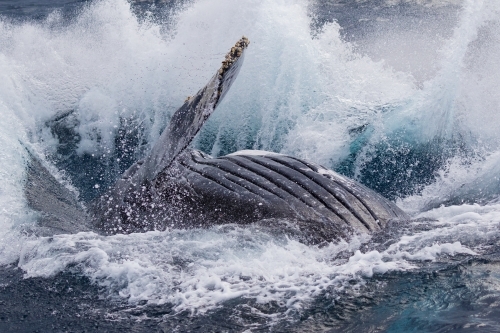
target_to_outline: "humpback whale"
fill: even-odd
[[[42,162],[30,152],[25,192],[29,205],[41,214],[38,225],[47,234],[93,230],[106,235],[178,228],[206,227],[225,224],[254,225],[289,235],[309,244],[315,244],[351,238],[353,234],[378,232],[392,220],[405,220],[409,217],[392,202],[359,183],[312,162],[281,154],[261,151],[242,151],[216,158],[190,148],[190,144],[203,125],[223,99],[239,73],[249,41],[243,36],[226,56],[220,68],[205,86],[195,95],[186,99],[185,103],[174,113],[168,125],[147,156],[134,164],[102,195],[84,208],[43,166]]]

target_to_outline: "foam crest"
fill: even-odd
[[[498,25],[500,18],[500,8],[497,1],[464,1],[459,20],[451,36],[440,49],[437,70],[434,76],[423,83],[421,87],[405,95],[400,93],[401,99],[396,103],[374,106],[378,111],[379,116],[366,122],[370,126],[360,135],[356,135],[349,147],[354,158],[352,175],[381,191],[387,191],[386,195],[404,196],[419,194],[404,201],[416,203],[414,211],[435,207],[440,204],[457,204],[461,202],[487,202],[500,194],[497,187],[498,169],[494,165],[498,151],[499,135],[493,124],[498,124],[498,109],[500,94],[492,89],[500,84],[497,74],[498,63],[495,59],[500,55],[496,41],[500,36]],[[378,167],[393,169],[396,176],[381,176],[378,180],[376,172],[366,169]],[[401,183],[401,187],[408,187],[408,190],[395,188],[391,185],[382,185],[388,181]],[[398,164],[392,168],[391,162]],[[428,178],[433,173],[436,177]]]
[[[10,78],[19,76],[20,81],[16,89],[23,93],[2,95],[2,100],[10,107],[19,104],[26,104],[23,111],[40,125],[46,120],[60,111],[77,110],[81,126],[77,129],[82,138],[79,148],[80,153],[103,153],[113,150],[115,137],[120,118],[138,117],[147,129],[146,139],[153,142],[167,121],[170,112],[180,104],[188,93],[189,80],[179,80],[182,75],[189,73],[190,67],[176,52],[175,46],[169,46],[170,31],[162,32],[160,25],[149,21],[139,22],[126,1],[96,1],[83,8],[73,21],[65,22],[55,11],[44,22],[2,23],[0,44],[5,45],[2,54],[10,67],[2,74]],[[26,121],[25,126],[37,134],[33,121]],[[51,139],[42,133],[35,141]],[[46,149],[50,148],[52,142],[48,142]]]
[[[19,236],[15,229],[23,224],[34,222],[34,216],[28,209],[25,201],[23,192],[25,172],[25,164],[27,157],[26,151],[21,142],[26,142],[28,138],[24,124],[32,122],[25,108],[31,101],[23,101],[24,93],[22,89],[23,79],[21,75],[7,76],[15,67],[6,56],[0,53],[0,114],[0,142],[2,147],[0,151],[0,251],[0,264],[8,264],[17,260],[21,245],[18,241]]]
[[[197,144],[200,148],[215,155],[221,155],[244,149],[259,149],[292,154],[322,162],[345,155],[345,146],[350,140],[348,130],[373,121],[378,117],[376,108],[380,105],[396,104],[410,96],[413,90],[413,79],[409,75],[395,71],[381,62],[376,62],[355,52],[352,46],[341,38],[339,25],[335,23],[328,24],[317,36],[311,36],[310,30],[311,20],[304,1],[278,1],[268,2],[252,1],[236,5],[230,1],[223,4],[229,12],[227,23],[232,26],[229,30],[243,31],[253,41],[247,52],[244,66],[230,93],[203,129]],[[233,22],[233,5],[243,10],[245,18],[241,18],[242,13],[235,16],[240,22]]]
[[[83,273],[107,289],[111,296],[123,297],[133,304],[146,300],[153,304],[172,303],[178,311],[187,309],[196,312],[203,312],[219,306],[228,300],[238,298],[252,298],[261,303],[277,302],[283,307],[300,309],[330,286],[343,287],[346,280],[410,266],[402,263],[384,263],[382,255],[374,253],[363,254],[357,253],[343,265],[334,265],[331,258],[338,252],[357,248],[359,243],[332,245],[319,249],[288,240],[277,240],[257,230],[219,228],[210,230],[154,232],[124,236],[120,235],[104,238],[91,233],[74,235],[55,236],[52,240],[46,239],[29,242],[24,247],[19,265],[25,270],[27,276],[51,276],[67,269]]]
[[[423,188],[420,194],[407,197],[398,202],[401,207],[409,212],[417,213],[431,209],[443,205],[455,205],[463,203],[477,203],[484,204],[496,200],[498,196],[500,168],[499,169],[500,155],[499,151],[483,156],[477,156],[470,158],[457,157],[450,159],[446,165],[437,173],[435,182]]]
[[[318,57],[310,61],[310,66],[318,72],[319,84],[318,90],[323,98],[321,104],[306,111],[297,119],[297,124],[288,136],[285,151],[289,153],[330,165],[346,157],[352,138],[349,131],[368,124],[379,124],[385,110],[395,108],[412,96],[415,88],[413,79],[410,75],[396,71],[382,61],[376,62],[366,56],[356,53],[351,45],[343,41],[339,33],[339,26],[334,23],[324,27],[318,38],[311,42],[318,53]]]
[[[483,130],[475,131],[476,127],[463,119],[479,113],[489,114],[490,110],[477,104],[481,99],[474,95],[476,91],[474,87],[478,85],[476,71],[480,71],[486,74],[485,70],[489,71],[494,70],[495,65],[488,62],[477,63],[478,58],[483,58],[486,54],[497,53],[494,46],[489,43],[485,45],[479,39],[481,32],[493,29],[493,37],[498,35],[496,23],[500,14],[498,4],[494,1],[464,1],[460,20],[451,37],[441,49],[440,69],[433,78],[425,82],[422,90],[413,97],[411,103],[398,114],[388,121],[387,132],[395,128],[405,127],[414,135],[413,139],[419,141],[431,140],[436,137],[447,139],[462,135],[474,129],[474,136],[485,138],[490,135]],[[487,98],[487,102],[493,102],[499,95],[495,93]],[[489,75],[486,80],[497,80]],[[481,124],[486,125],[482,119]],[[478,44],[483,45],[478,49]]]
[[[388,248],[376,250],[362,250],[361,246],[370,240],[366,237],[356,237],[348,243],[342,242],[322,247],[308,246],[286,238],[273,236],[253,227],[246,228],[227,226],[209,229],[177,230],[105,237],[90,233],[82,233],[75,235],[63,235],[35,240],[26,243],[23,247],[19,265],[26,273],[27,277],[43,276],[49,277],[63,271],[71,271],[86,275],[96,283],[104,287],[110,297],[126,298],[133,305],[147,300],[149,304],[171,304],[176,311],[188,310],[194,313],[203,313],[224,305],[229,300],[253,300],[263,305],[274,301],[284,310],[303,311],[317,298],[328,293],[333,300],[343,290],[360,290],[372,277],[390,272],[416,269],[426,262],[446,261],[450,257],[458,255],[477,255],[484,252],[484,242],[495,240],[500,217],[498,205],[488,207],[464,205],[437,209],[427,213],[425,217],[440,218],[436,225],[421,232],[403,233]]]

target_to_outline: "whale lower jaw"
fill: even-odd
[[[162,173],[152,182],[136,191],[132,185],[122,197],[123,201],[117,206],[112,189],[94,203],[89,214],[69,190],[57,181],[38,158],[32,152],[27,172],[26,194],[30,207],[41,213],[38,226],[26,230],[43,236],[90,231],[106,234],[141,232],[156,230],[199,228],[225,224],[245,226],[252,225],[279,235],[284,235],[308,244],[347,240],[355,234],[379,232],[392,220],[409,220],[408,216],[391,202],[369,189],[358,183],[315,164],[284,155],[257,151],[248,151],[213,159],[200,151],[184,151],[169,169]],[[125,175],[122,184],[131,179]]]
[[[103,195],[94,208],[94,226],[108,234],[119,232],[125,233],[173,228],[188,228],[233,223],[242,225],[257,224],[273,229],[286,226],[291,233],[308,243],[316,243],[350,238],[354,233],[368,233],[380,230],[390,219],[407,219],[407,215],[391,202],[360,184],[315,164],[285,155],[256,151],[241,152],[218,158],[213,158],[198,151],[184,151],[168,170],[161,174],[152,182],[138,190],[131,190],[136,185],[130,184],[130,190],[118,205],[112,194]]]

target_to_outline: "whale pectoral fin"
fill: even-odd
[[[187,99],[184,103],[173,115],[168,126],[163,132],[153,147],[151,152],[142,162],[138,162],[129,168],[105,194],[91,203],[90,208],[93,225],[97,228],[108,232],[132,219],[126,214],[132,214],[134,205],[145,206],[152,185],[161,173],[170,167],[175,160],[181,155],[192,141],[205,122],[222,100],[235,80],[242,65],[244,52],[249,43],[248,38],[242,37],[226,56],[221,67],[204,87],[195,95]]]
[[[27,168],[26,182],[24,188],[24,192],[29,207],[37,212],[39,216],[37,225],[33,228],[27,228],[29,231],[42,236],[50,236],[55,234],[68,233],[74,233],[91,230],[88,224],[88,218],[84,209],[78,201],[75,194],[58,181],[48,170],[37,156],[26,148],[29,158]]]
[[[244,52],[249,43],[248,38],[242,37],[226,56],[221,67],[206,85],[195,95],[187,99],[183,105],[175,112],[170,121],[169,125],[164,131],[154,146],[150,154],[145,160],[143,167],[138,174],[138,182],[149,181],[153,180],[157,175],[170,165],[175,158],[190,144],[205,122],[219,104],[235,80],[242,65]]]

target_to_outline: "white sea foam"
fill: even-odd
[[[91,233],[84,233],[32,240],[24,244],[19,264],[28,277],[39,276],[51,276],[65,270],[70,270],[84,274],[107,289],[109,294],[125,298],[133,304],[143,300],[158,304],[172,303],[177,311],[187,309],[195,313],[207,311],[221,305],[229,299],[250,298],[262,303],[274,301],[286,308],[303,310],[316,296],[323,295],[328,290],[333,302],[336,293],[347,288],[355,289],[361,288],[368,278],[393,271],[417,269],[419,262],[446,260],[447,257],[459,254],[475,256],[485,250],[481,244],[498,238],[497,231],[500,221],[500,206],[464,205],[437,209],[426,213],[426,217],[439,219],[436,224],[439,228],[404,235],[385,250],[361,252],[359,247],[370,239],[364,237],[323,247],[309,246],[284,238],[276,238],[254,228],[244,228],[232,226],[185,231],[173,230],[161,232],[104,237]],[[351,255],[338,257],[342,251]]]

